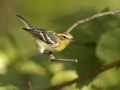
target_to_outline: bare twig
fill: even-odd
[[[85,19],[81,20],[78,21],[71,26],[66,32],[70,32],[72,30],[77,26],[81,24],[91,20],[95,18],[104,16],[109,15],[114,15],[118,13],[120,13],[120,9],[115,9],[117,10],[114,10],[106,12],[95,14]]]
[[[120,65],[120,60],[116,62],[109,65],[107,65],[101,68],[87,74],[79,77],[71,81],[63,83],[63,84],[58,85],[50,87],[43,89],[39,89],[42,90],[59,90],[64,87],[72,84],[77,83],[92,77],[99,74],[100,73],[109,69]]]
[[[51,62],[55,61],[62,62],[77,62],[77,59],[67,59],[55,58],[52,52],[51,52],[47,55],[49,55],[50,59]]]
[[[29,78],[28,74],[23,74],[23,79],[25,84],[26,90],[36,90],[34,89],[33,88],[33,87],[31,83],[31,81],[30,83],[28,76]]]
[[[28,90],[34,90],[30,81],[28,81]]]
[[[62,62],[78,62],[77,59],[66,59],[56,58],[54,59],[50,59],[52,63],[53,62],[55,61]]]

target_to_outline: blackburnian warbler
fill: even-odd
[[[46,50],[50,51],[49,55],[51,56],[50,59],[56,59],[53,55],[53,53],[62,51],[72,40],[73,42],[73,36],[69,33],[66,32],[60,33],[55,32],[50,30],[40,29],[34,27],[29,24],[26,20],[21,17],[22,16],[17,15],[18,18],[25,24],[26,28],[22,28],[31,34],[32,38],[36,43],[36,45],[40,53],[44,53],[44,50]],[[65,60],[68,61],[70,60]],[[76,63],[76,60],[75,61]]]

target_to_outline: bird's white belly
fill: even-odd
[[[46,43],[40,40],[36,40],[37,46],[38,49],[40,53],[44,53],[44,50],[53,51],[54,51],[54,48],[59,44],[53,44],[55,45],[50,44],[46,44]]]

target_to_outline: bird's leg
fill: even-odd
[[[77,59],[64,59],[56,58],[54,57],[54,53],[53,52],[49,52],[50,60],[51,62],[55,61],[64,62],[77,62]]]

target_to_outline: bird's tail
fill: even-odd
[[[33,29],[33,28],[25,19],[18,15],[17,16],[25,25],[27,30],[28,29]]]

